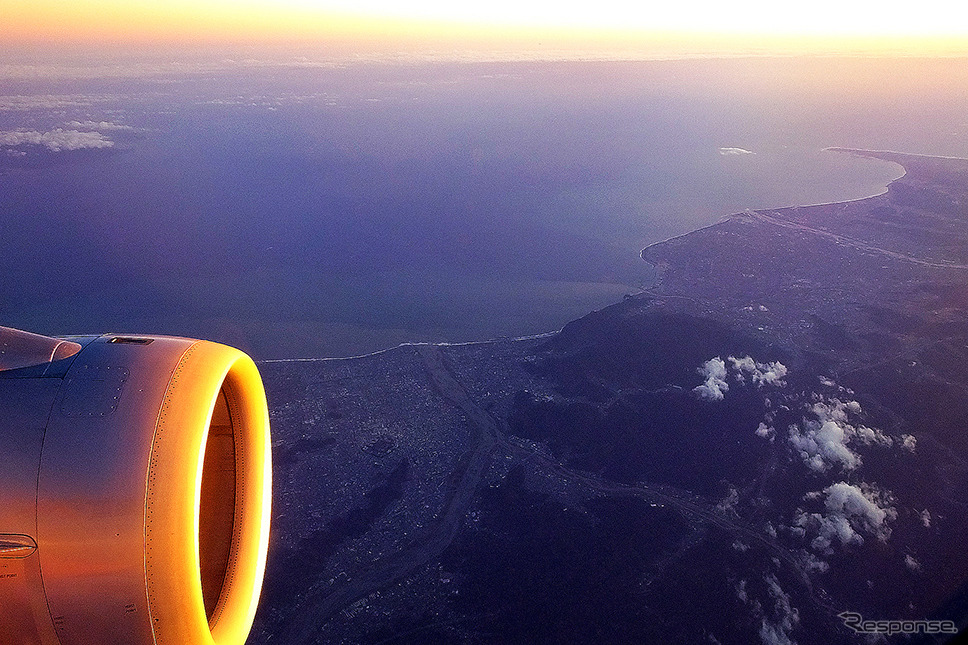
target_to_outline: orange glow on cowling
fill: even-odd
[[[0,380],[0,433],[5,467],[0,473],[0,560],[0,642],[46,645],[71,642],[170,645],[243,645],[251,627],[264,576],[271,507],[271,449],[265,392],[256,366],[244,353],[223,345],[175,337],[127,337],[108,335],[80,337],[77,350],[48,377],[43,369],[30,377]],[[30,344],[15,349],[29,359],[35,355]],[[0,333],[15,339],[25,335],[0,328]]]
[[[271,460],[268,419],[263,386],[255,364],[241,352],[215,343],[199,342],[188,351],[176,368],[161,411],[153,445],[146,514],[146,564],[149,606],[157,645],[196,643],[200,645],[242,645],[249,633],[258,603],[265,567],[271,511]],[[227,401],[238,458],[234,505],[230,555],[223,575],[225,581],[209,618],[203,593],[200,540],[212,538],[200,534],[203,468],[209,429],[220,392]]]

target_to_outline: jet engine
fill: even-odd
[[[261,590],[268,546],[271,494],[271,452],[267,406],[262,381],[254,362],[239,350],[211,342],[172,337],[111,335],[53,338],[0,327],[0,644],[14,645],[241,645],[250,631]]]

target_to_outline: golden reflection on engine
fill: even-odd
[[[271,511],[271,449],[265,392],[256,365],[241,351],[207,341],[155,336],[97,336],[56,339],[0,328],[0,642],[21,645],[187,645],[243,645],[251,629],[264,577]]]

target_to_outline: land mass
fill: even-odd
[[[408,345],[357,359],[263,362],[274,433],[276,496],[267,582],[251,643],[813,643],[868,642],[837,617],[847,610],[871,619],[950,619],[963,626],[968,605],[968,554],[960,545],[968,524],[968,160],[872,151],[844,150],[901,164],[907,172],[879,196],[849,202],[740,213],[709,227],[648,247],[641,253],[661,274],[657,285],[542,337],[455,345]]]

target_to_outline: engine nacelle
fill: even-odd
[[[260,595],[268,546],[271,494],[271,449],[265,392],[256,365],[243,352],[217,343],[170,337],[105,335],[56,339],[0,327],[0,642],[4,645],[241,645],[249,634]]]

